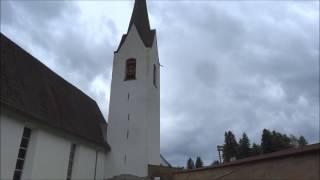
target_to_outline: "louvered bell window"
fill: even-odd
[[[126,62],[126,75],[125,80],[135,80],[136,78],[136,59],[128,59]]]

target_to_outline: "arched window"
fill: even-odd
[[[125,74],[126,72],[125,80],[132,80],[136,79],[136,59],[130,58],[132,59],[128,59],[126,62],[126,70]]]

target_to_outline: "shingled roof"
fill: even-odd
[[[135,2],[128,29],[127,34],[123,35],[117,50],[117,53],[122,46],[125,41],[126,37],[133,25],[136,27],[141,39],[146,47],[152,47],[153,42],[156,31],[150,29],[150,25],[148,15],[146,0],[135,0]]]
[[[108,150],[110,147],[104,139],[101,127],[107,125],[105,120],[96,102],[77,88],[52,71],[38,60],[17,45],[1,33],[1,92],[0,99],[1,105],[12,108],[20,112],[28,115],[38,122],[42,123],[69,133],[103,147]]]

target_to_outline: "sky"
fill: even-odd
[[[263,128],[297,136],[303,135],[311,143],[319,143],[319,1],[208,1],[202,0],[176,1],[148,0],[148,8],[151,27],[157,30],[157,37],[160,62],[163,66],[161,70],[161,152],[172,165],[184,167],[189,156],[194,159],[199,155],[207,166],[219,158],[215,146],[224,144],[224,132],[231,130],[238,139],[245,131],[252,142],[260,143]],[[34,56],[62,77],[96,100],[107,121],[108,112],[113,54],[119,44],[122,34],[126,33],[133,6],[133,1],[117,0],[93,1],[19,1],[1,0],[1,32]]]

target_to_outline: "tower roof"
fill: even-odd
[[[150,29],[150,25],[148,15],[146,0],[135,0],[134,6],[129,25],[127,33],[128,34],[133,25],[134,24],[143,42],[146,47],[151,47],[153,43],[154,39],[155,31]],[[120,43],[118,48],[117,51],[120,49],[125,40],[127,36],[128,35],[123,35],[123,36]]]

